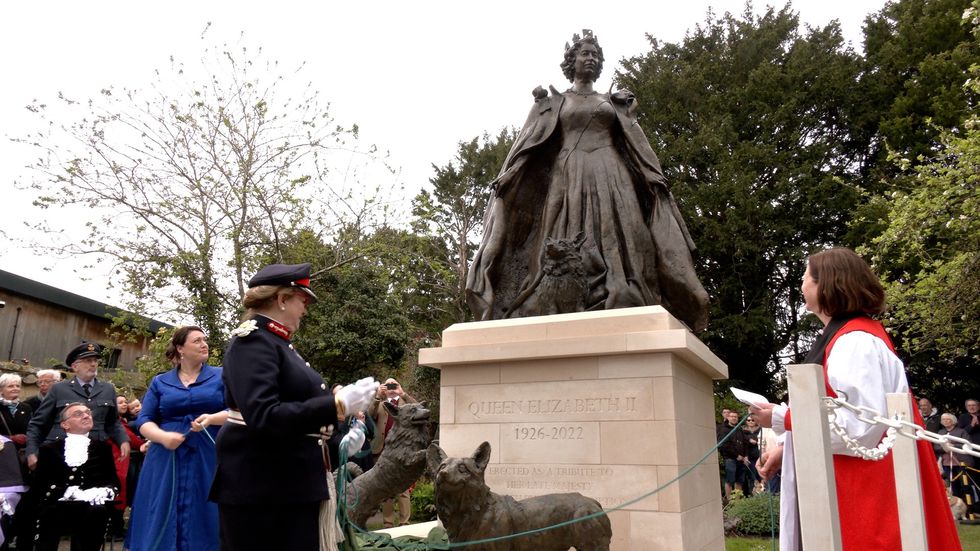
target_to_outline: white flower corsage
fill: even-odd
[[[230,332],[232,336],[242,337],[246,336],[252,332],[257,329],[257,322],[254,320],[247,320],[240,325],[235,329]]]

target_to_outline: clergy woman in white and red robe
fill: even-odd
[[[885,295],[879,280],[861,258],[849,248],[834,248],[810,256],[801,289],[808,309],[826,326],[805,361],[824,365],[827,395],[840,398],[856,406],[866,406],[882,412],[886,412],[886,393],[909,393],[905,369],[882,325],[870,317],[885,311]],[[839,436],[831,434],[842,542],[845,551],[897,551],[901,546],[892,452],[880,461],[865,460],[846,448]],[[751,408],[751,412],[763,426],[771,426],[777,434],[785,434],[785,444],[767,452],[760,460],[760,475],[769,476],[782,469],[782,492],[780,518],[780,551],[801,550],[799,513],[793,450],[791,410],[785,405],[769,404]],[[957,551],[961,547],[934,455],[928,442],[917,441],[929,550]],[[886,427],[863,423],[846,409],[837,408],[836,421],[865,448],[874,448],[882,440]],[[913,408],[916,423],[923,424],[918,408]]]

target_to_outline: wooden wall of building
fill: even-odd
[[[7,302],[5,308],[0,309],[0,360],[18,361],[26,357],[34,367],[42,368],[64,363],[68,351],[82,340],[107,344],[106,331],[111,324],[108,320],[36,299],[0,289],[0,300]],[[118,368],[131,369],[136,359],[147,353],[149,339],[145,337],[136,343],[119,343]]]

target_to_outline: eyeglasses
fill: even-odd
[[[76,419],[86,417],[91,417],[92,413],[91,411],[86,409],[87,410],[82,410],[76,411],[68,415],[68,417]]]

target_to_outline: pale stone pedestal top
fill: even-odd
[[[728,379],[728,367],[687,329],[685,325],[660,306],[634,308],[454,324],[443,332],[441,348],[420,349],[419,364],[439,368],[449,365],[566,357],[665,352],[673,353],[701,371],[711,379]]]

